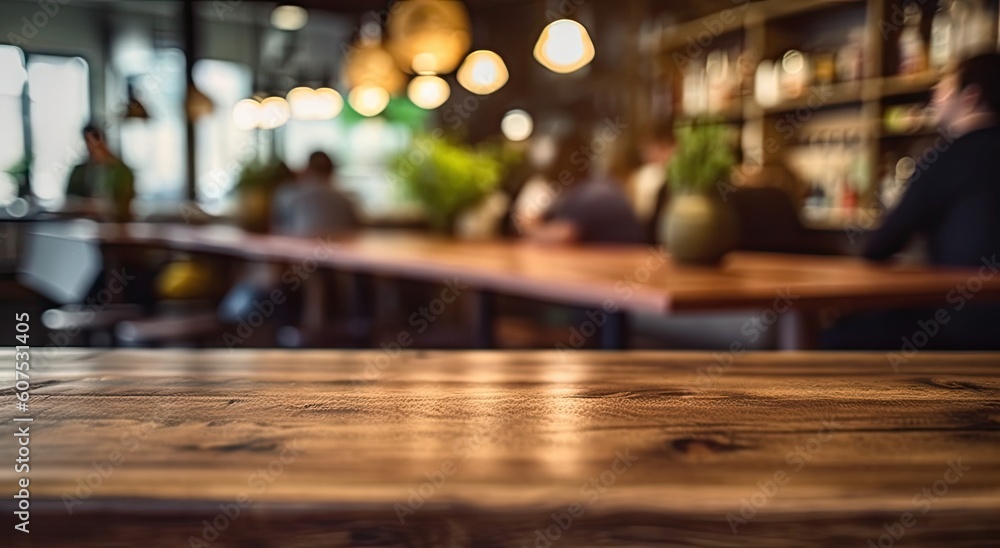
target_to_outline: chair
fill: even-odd
[[[728,195],[728,200],[732,205],[740,222],[740,242],[737,248],[747,250],[801,254],[830,255],[844,255],[845,251],[833,235],[808,229],[802,224],[793,200],[785,191],[775,188],[741,188]]]

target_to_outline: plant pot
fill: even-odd
[[[738,236],[738,228],[736,215],[729,205],[713,194],[699,194],[693,193],[678,195],[672,198],[665,217],[660,227],[660,237],[675,260],[680,263],[706,265],[717,265],[724,255],[735,248]]]

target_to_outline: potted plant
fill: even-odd
[[[291,179],[293,175],[286,165],[280,162],[268,163],[262,163],[254,161],[244,165],[234,189],[238,199],[236,216],[240,226],[246,230],[253,232],[267,232],[270,227],[270,205],[273,194],[278,185]]]
[[[733,249],[738,237],[736,216],[730,206],[725,203],[722,190],[728,185],[735,162],[729,131],[724,125],[713,122],[702,122],[678,128],[676,149],[668,167],[668,180],[674,193],[659,232],[662,240],[675,260],[682,263],[713,265],[718,263],[725,254]]]
[[[17,197],[28,197],[31,195],[30,182],[30,171],[32,159],[30,155],[26,154],[16,163],[5,170],[8,175],[13,178],[17,185]]]
[[[504,163],[493,149],[484,146],[476,147],[454,143],[439,132],[434,134],[417,136],[411,148],[401,153],[390,162],[390,169],[404,196],[417,202],[422,208],[430,225],[440,232],[453,234],[457,218],[465,211],[476,206],[498,189],[503,175]]]

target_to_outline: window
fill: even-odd
[[[78,56],[73,58],[37,55],[29,55],[27,63],[27,78],[30,101],[31,147],[32,154],[31,175],[33,193],[44,202],[60,201],[64,195],[69,173],[82,157],[82,129],[90,120],[88,64]]]
[[[7,173],[7,170],[13,170],[23,161],[25,150],[23,119],[23,93],[27,78],[22,51],[18,48],[7,46],[0,46],[0,74],[4,75],[0,80],[0,207],[8,204],[18,196],[18,183],[15,177]]]
[[[148,119],[123,119],[120,126],[122,161],[134,171],[137,197],[143,201],[163,201],[180,200],[184,198],[186,173],[185,152],[186,148],[185,117],[183,104],[185,95],[184,54],[178,49],[156,51],[151,57],[152,61],[145,73],[129,74],[126,79],[132,81],[136,96],[150,114]],[[124,83],[119,94],[123,102],[127,95]],[[124,107],[122,103],[113,114],[118,115]]]
[[[27,54],[18,48],[0,45],[0,127],[0,204],[9,203],[18,193],[18,180],[7,171],[30,171],[31,187],[34,194],[46,205],[58,205],[63,199],[68,176],[73,166],[80,161],[83,151],[81,130],[90,119],[89,88],[89,68],[83,58]]]
[[[257,141],[253,131],[242,131],[235,128],[231,121],[232,109],[237,102],[250,96],[252,89],[252,78],[250,69],[246,65],[214,60],[198,60],[193,67],[193,79],[199,90],[211,99],[214,105],[213,112],[196,123],[196,181],[199,201],[209,210],[222,206],[228,193],[237,180],[243,164],[255,158],[257,153]]]

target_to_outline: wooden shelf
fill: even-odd
[[[767,116],[787,113],[805,107],[815,111],[861,103],[863,98],[864,81],[854,81],[822,86],[810,86],[806,94],[800,97],[783,101],[775,106],[762,107],[763,114]]]
[[[929,92],[936,83],[939,77],[935,72],[926,72],[921,74],[891,76],[879,79],[880,96],[883,98]]]

